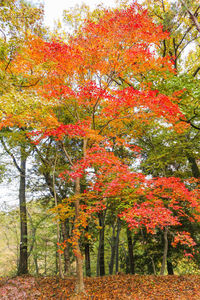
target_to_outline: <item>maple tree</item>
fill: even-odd
[[[16,111],[12,111],[6,100],[0,127],[26,127],[30,131],[27,137],[36,147],[39,143],[48,144],[49,140],[56,146],[57,154],[67,162],[67,169],[59,175],[68,185],[67,201],[55,208],[59,215],[69,219],[73,224],[73,234],[69,242],[72,244],[77,264],[77,277],[76,290],[78,294],[84,291],[83,272],[83,259],[80,248],[79,242],[88,225],[88,220],[95,217],[100,213],[114,205],[116,214],[128,223],[130,229],[144,227],[152,234],[157,228],[162,229],[167,240],[168,228],[175,227],[177,234],[174,240],[174,247],[179,241],[192,247],[196,245],[187,232],[181,230],[183,216],[192,222],[199,219],[199,191],[196,187],[190,192],[191,184],[172,177],[166,177],[164,173],[159,177],[149,179],[144,174],[133,171],[131,166],[142,150],[136,141],[144,136],[144,129],[156,126],[160,132],[166,130],[175,135],[184,132],[188,127],[179,99],[181,93],[167,93],[166,88],[161,79],[172,80],[176,73],[173,55],[160,55],[160,43],[171,43],[169,35],[161,26],[154,23],[146,10],[134,2],[130,7],[110,10],[102,10],[98,17],[90,16],[80,25],[75,34],[64,41],[58,38],[48,42],[31,34],[9,69],[16,74],[18,80],[23,76],[22,88],[29,81],[29,97],[25,98],[26,111],[20,102]],[[163,269],[166,261],[167,243],[163,257]],[[128,155],[120,155],[120,149],[126,151]],[[54,185],[54,199],[57,196]]]

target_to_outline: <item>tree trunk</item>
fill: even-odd
[[[55,274],[57,275],[59,271],[58,266],[58,254],[57,249],[57,245],[56,243],[55,250]]]
[[[27,221],[26,200],[26,194],[25,190],[26,186],[26,159],[23,146],[21,146],[20,153],[21,158],[20,171],[20,176],[19,195],[19,199],[20,219],[20,251],[19,260],[18,271],[18,275],[27,274],[28,274],[28,251],[27,244],[28,240],[27,235]]]
[[[84,293],[85,293],[84,283],[83,278],[83,258],[80,250],[79,241],[79,237],[76,232],[77,229],[78,231],[79,215],[80,210],[79,203],[79,199],[80,198],[76,197],[75,204],[75,231],[74,235],[75,247],[76,267],[76,282],[75,291],[77,294]],[[77,197],[80,193],[80,178],[76,178],[75,183],[75,195],[77,195]]]
[[[70,275],[70,262],[69,247],[67,241],[69,238],[69,229],[68,231],[67,226],[69,226],[69,224],[68,220],[65,220],[65,221],[61,223],[61,229],[63,240],[63,242],[66,241],[66,246],[64,250],[64,271],[65,275]]]
[[[45,240],[45,244],[44,259],[44,274],[47,275],[47,240]]]
[[[111,257],[109,267],[109,274],[112,275],[113,273],[114,266],[114,262],[116,262],[115,268],[116,270],[116,274],[118,271],[118,250],[119,240],[120,226],[120,222],[118,217],[117,220],[117,231],[115,236],[115,226],[113,223],[113,233],[111,243]]]
[[[188,154],[187,157],[191,167],[192,173],[195,178],[200,178],[200,171],[196,162],[195,158]]]
[[[171,242],[168,238],[168,252],[167,257],[168,255],[167,260],[167,267],[168,275],[174,275],[174,273],[172,261],[171,256],[172,258],[172,253],[173,249],[172,248]]]
[[[112,275],[113,273],[114,264],[115,252],[115,246],[116,242],[115,231],[115,224],[112,225],[112,230],[113,234],[112,232],[111,245],[111,256],[109,266],[109,274]]]
[[[90,245],[87,241],[85,244],[85,264],[86,276],[91,277],[91,270],[90,255]],[[88,227],[87,225],[86,230],[88,233]]]
[[[55,184],[55,175],[57,159],[57,155],[56,154],[53,170],[53,174],[52,181],[53,191],[55,206],[57,207],[58,204],[57,197],[56,189]],[[62,263],[61,254],[59,251],[58,256],[58,264],[59,274],[60,278],[64,279],[63,269],[62,268]],[[56,223],[57,235],[57,247],[59,242],[60,244],[60,227],[58,219]]]
[[[128,248],[129,258],[130,272],[131,274],[135,274],[135,265],[134,260],[133,249],[133,245],[131,233],[129,229],[127,227],[127,236]]]
[[[40,275],[39,274],[38,260],[37,249],[37,244],[35,241],[35,247],[34,248],[35,250],[33,252],[33,259],[35,267],[36,276]]]
[[[153,272],[155,276],[156,274],[156,270],[154,261],[153,257],[150,257],[152,264]]]
[[[104,237],[105,223],[104,225],[105,216],[102,211],[101,213],[100,211],[99,216],[99,225],[101,228],[99,234],[99,243],[97,259],[97,276],[104,276],[105,274],[105,268],[104,251]]]
[[[115,268],[116,274],[118,273],[119,269],[119,237],[121,229],[120,219],[118,217],[117,224],[117,230],[116,243],[116,247],[115,245],[116,251],[116,263]]]
[[[167,260],[167,267],[168,275],[174,275],[173,266],[171,262]]]
[[[169,228],[165,227],[164,232],[164,247],[163,256],[161,270],[160,275],[164,275],[167,258],[168,246],[168,229]]]
[[[39,274],[39,269],[38,265],[37,254],[34,254],[33,258],[34,260],[35,268],[36,276],[40,275]]]

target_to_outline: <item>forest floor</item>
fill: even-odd
[[[87,295],[77,296],[73,295],[75,278],[60,279],[57,277],[31,277],[31,276],[7,278],[0,278],[0,299],[7,300],[25,300],[44,299],[48,300],[52,299],[63,300],[67,299],[74,300],[82,300],[86,299],[91,300],[104,300],[117,299],[146,300],[150,299],[161,300],[191,300],[200,300],[200,275],[190,275],[178,276],[174,275],[166,276],[120,275],[114,275],[112,276],[85,278],[85,287]]]

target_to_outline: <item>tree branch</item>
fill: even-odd
[[[187,11],[190,16],[190,17],[194,23],[198,31],[200,32],[200,25],[196,17],[197,12],[200,6],[198,7],[194,14],[193,14],[187,6],[185,2],[182,0],[180,0],[180,1]]]
[[[194,78],[200,70],[200,67],[198,67],[192,75]]]
[[[73,166],[74,165],[71,158],[66,149],[63,142],[61,142],[61,145],[64,152],[71,166]]]
[[[4,148],[7,153],[8,155],[9,153],[9,155],[12,159],[15,166],[21,174],[22,172],[22,171],[17,162],[14,155],[13,154],[8,148],[5,143],[2,137],[0,137],[1,142]]]

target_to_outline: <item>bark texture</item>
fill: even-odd
[[[19,199],[20,219],[20,251],[18,269],[18,275],[28,274],[28,248],[27,241],[28,243],[27,232],[27,220],[26,199],[26,190],[25,192],[26,186],[26,158],[24,154],[24,150],[22,146],[21,147],[21,153],[20,174],[20,178],[19,195]]]
[[[165,227],[164,232],[164,245],[163,256],[161,270],[160,275],[164,275],[167,258],[168,248],[168,229],[169,228]]]
[[[133,247],[133,243],[131,233],[129,229],[127,227],[127,234],[128,250],[129,258],[130,272],[131,274],[135,274],[135,265],[134,260]]]

